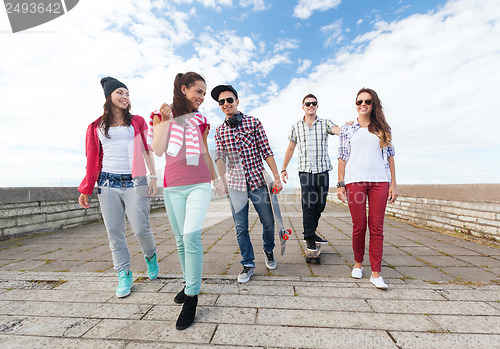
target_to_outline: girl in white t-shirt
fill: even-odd
[[[107,231],[115,270],[118,272],[118,284],[115,297],[122,298],[130,294],[133,283],[130,254],[126,239],[126,216],[134,233],[138,240],[145,257],[149,279],[156,279],[159,272],[154,235],[149,222],[150,200],[157,192],[154,158],[151,150],[146,143],[147,125],[143,117],[129,113],[131,108],[128,88],[120,81],[111,77],[106,77],[100,80],[106,100],[103,109],[103,114],[88,126],[86,136],[86,153],[87,159],[86,174],[78,189],[80,206],[85,209],[90,208],[89,199],[97,182],[97,194],[100,208]],[[151,179],[149,185],[147,179],[147,168]]]
[[[357,122],[342,127],[339,142],[337,195],[340,200],[348,203],[353,223],[353,245],[355,264],[351,276],[355,278],[362,278],[362,265],[365,247],[365,238],[367,223],[370,232],[369,255],[372,272],[370,282],[380,289],[387,289],[387,285],[380,275],[383,250],[383,228],[386,204],[388,200],[392,204],[397,198],[394,157],[395,153],[391,141],[391,129],[386,121],[380,99],[374,90],[363,88],[357,93],[356,106],[358,114]],[[366,204],[368,200],[368,221],[366,213]]]

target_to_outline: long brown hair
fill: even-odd
[[[105,103],[103,106],[104,111],[101,120],[100,128],[101,126],[104,130],[104,133],[107,138],[111,138],[108,133],[109,129],[111,126],[113,119],[113,104],[111,98],[111,93],[106,99]],[[127,126],[131,125],[132,116],[130,112],[131,106],[130,102],[126,109],[123,111],[124,115],[124,120]]]
[[[385,147],[390,145],[391,141],[391,129],[386,120],[384,115],[383,110],[382,104],[377,94],[374,90],[367,88],[361,88],[357,94],[356,99],[361,93],[365,92],[370,94],[373,102],[372,105],[372,109],[370,117],[370,123],[368,127],[369,132],[374,134],[378,136],[380,140],[380,148]]]
[[[206,83],[204,78],[200,74],[193,72],[188,72],[186,73],[180,73],[176,75],[174,82],[173,100],[172,109],[173,117],[177,117],[191,113],[195,111],[195,109],[191,102],[186,98],[185,94],[181,91],[181,86],[184,85],[189,88],[197,82],[195,81],[202,81]]]

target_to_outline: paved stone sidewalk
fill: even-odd
[[[356,280],[349,277],[353,261],[350,237],[351,223],[347,208],[329,203],[317,231],[331,243],[323,249],[321,265],[307,265],[303,255],[305,245],[302,240],[300,204],[295,196],[282,196],[282,208],[285,224],[295,230],[284,257],[275,250],[278,267],[271,272],[266,269],[261,248],[261,230],[257,215],[251,212],[250,226],[257,261],[256,274],[248,284],[238,284],[235,279],[241,268],[234,227],[226,200],[212,201],[203,232],[205,254],[204,277],[196,323],[184,332],[176,331],[174,324],[181,307],[173,303],[173,297],[182,287],[174,239],[164,212],[152,213],[151,220],[157,241],[161,272],[159,280],[150,281],[146,276],[144,259],[137,242],[129,230],[129,238],[135,282],[131,296],[118,300],[114,296],[117,279],[113,269],[104,225],[96,224],[21,240],[0,242],[0,348],[206,348],[210,347],[313,348],[467,348],[500,348],[500,250],[495,248],[417,227],[386,218],[384,256],[382,274],[391,288],[387,291],[376,290],[369,282],[369,266],[365,266],[364,279]]]

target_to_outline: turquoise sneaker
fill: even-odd
[[[152,257],[148,259],[146,256],[144,256],[147,264],[147,270],[149,278],[152,280],[156,279],[159,273],[159,266],[157,261],[157,257],[156,252]]]
[[[116,289],[116,297],[119,298],[123,298],[129,295],[131,291],[131,289],[133,282],[132,273],[130,270],[128,274],[123,270],[121,270],[118,274],[119,281],[118,285]]]

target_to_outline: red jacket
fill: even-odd
[[[87,160],[86,175],[78,188],[79,193],[91,195],[102,168],[103,154],[102,147],[97,134],[98,128],[101,123],[101,117],[89,125],[86,134],[86,154]],[[151,148],[146,141],[146,136],[148,131],[148,127],[145,121],[141,116],[133,115],[132,117],[131,124],[134,128],[134,149],[132,171],[132,177],[137,177],[146,175],[146,168],[143,153],[148,152]]]

